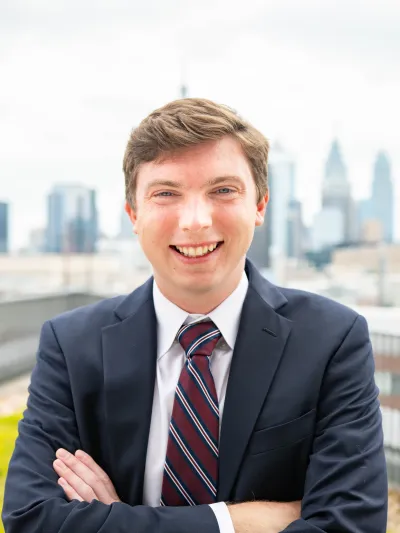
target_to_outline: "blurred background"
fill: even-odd
[[[271,200],[265,225],[257,229],[249,255],[270,281],[326,295],[357,309],[368,319],[376,360],[376,379],[380,390],[391,492],[390,531],[397,531],[396,491],[400,486],[400,218],[397,211],[400,204],[400,0],[279,0],[249,0],[245,3],[228,0],[146,0],[26,1],[0,2],[0,488],[15,438],[16,422],[25,404],[30,372],[34,364],[39,330],[43,321],[63,311],[115,294],[130,292],[151,274],[151,269],[138,244],[124,210],[123,152],[130,132],[151,110],[181,96],[205,97],[229,105],[254,124],[271,140],[269,169]]]

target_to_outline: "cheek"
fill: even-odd
[[[169,234],[174,227],[175,216],[169,211],[161,209],[149,209],[138,218],[138,223],[137,225],[138,233],[143,240],[157,240],[155,241],[167,240]]]
[[[234,206],[232,205],[225,207],[223,206],[215,212],[214,222],[222,224],[227,228],[230,233],[238,234],[245,234],[254,229],[256,217],[256,207],[252,204],[242,203]]]
[[[229,220],[226,216],[224,226],[226,229],[234,246],[235,253],[245,253],[249,247],[253,239],[255,227],[256,215],[256,210],[253,204],[247,208],[242,207],[233,213],[230,213]]]

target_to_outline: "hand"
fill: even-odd
[[[53,462],[54,469],[60,477],[58,482],[64,490],[68,500],[76,499],[80,501],[85,501],[90,503],[93,499],[97,499],[103,503],[109,505],[120,500],[110,479],[106,473],[95,462],[89,455],[80,450],[76,451],[74,455],[61,448],[56,451],[57,460]]]
[[[282,531],[291,523],[301,517],[301,501],[291,502],[278,502],[252,501],[236,504],[228,504],[228,508],[232,521],[234,527],[235,533],[245,533],[249,531],[253,533],[278,533]]]

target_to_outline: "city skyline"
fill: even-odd
[[[353,202],[354,216],[358,218],[358,223],[371,219],[376,215],[380,218],[384,217],[385,206],[380,198],[376,199],[379,207],[374,206],[374,193],[380,192],[378,178],[383,173],[384,180],[391,180],[393,189],[396,185],[393,174],[389,155],[384,151],[377,151],[371,169],[371,180],[370,195],[359,199],[352,189],[347,164],[342,156],[342,147],[339,139],[334,138],[323,165],[324,171],[319,194],[320,198],[319,208],[323,210],[330,207],[328,203],[324,208],[328,191],[325,186],[333,183],[334,187],[341,183],[350,188],[347,193]],[[298,202],[302,213],[302,220],[307,228],[312,231],[323,211],[316,209],[314,213],[314,220],[305,207],[308,203],[300,201],[296,193],[297,175],[296,162],[280,143],[274,143],[271,148],[269,160],[269,175],[270,197],[269,213],[271,213],[275,195],[278,196],[278,202],[279,212],[275,211],[274,222],[272,233],[275,237],[271,242],[281,250],[286,250],[285,236],[286,226],[282,223],[284,219],[289,219],[290,202]],[[44,200],[43,226],[30,226],[26,240],[18,246],[13,246],[12,235],[12,223],[10,215],[13,210],[13,203],[5,201],[8,206],[8,220],[9,244],[8,248],[12,251],[25,248],[29,243],[32,233],[40,231],[48,237],[49,221],[49,201],[54,194],[54,190],[72,188],[89,190],[98,198],[99,192],[96,188],[91,189],[83,182],[72,181],[60,183],[56,182],[52,183]],[[121,213],[121,205],[125,200],[121,197],[115,210],[114,231],[107,230],[102,219],[102,213],[96,211],[97,222],[96,226],[101,234],[111,238],[124,234],[128,235],[129,222],[126,214]],[[392,217],[391,235],[394,235],[394,241],[399,240],[400,231],[396,232],[396,222]],[[283,168],[279,172],[278,188],[274,187],[274,167]],[[354,240],[361,236],[361,227],[355,226],[353,230]],[[121,234],[122,217],[126,217],[124,230]],[[264,224],[272,223],[272,219],[267,217]],[[336,237],[337,242],[344,240]],[[396,210],[396,205],[394,205],[394,215]],[[344,227],[349,227],[346,221]],[[339,179],[335,186],[335,179]],[[329,226],[329,217],[326,222]],[[43,246],[48,249],[48,244]]]
[[[377,152],[384,150],[391,158],[396,200],[399,206],[400,152],[397,127],[400,116],[397,96],[400,92],[400,73],[397,67],[400,50],[400,6],[397,0],[387,0],[375,5],[361,5],[355,0],[318,2],[252,0],[244,7],[224,0],[198,2],[182,5],[174,0],[167,2],[152,0],[139,11],[133,4],[118,0],[111,7],[91,0],[80,10],[77,0],[56,4],[44,0],[38,5],[21,6],[18,2],[0,8],[0,30],[2,84],[0,88],[0,197],[12,204],[12,247],[19,246],[26,241],[30,228],[44,225],[45,197],[54,182],[78,182],[98,191],[98,209],[102,219],[101,230],[116,234],[123,191],[122,159],[130,129],[153,109],[179,96],[183,59],[188,95],[205,97],[231,105],[263,132],[273,143],[277,140],[293,155],[297,169],[296,197],[304,204],[306,223],[320,207],[320,192],[326,155],[334,137],[339,138],[356,201],[369,196],[372,182],[372,168]],[[396,217],[396,237],[400,232],[399,221]]]
[[[68,185],[55,185],[47,198],[48,204],[46,230],[44,234],[43,251],[50,253],[93,253],[97,251],[98,229],[98,216],[96,204],[96,191],[79,185],[70,184]]]
[[[256,230],[254,240],[248,254],[261,268],[268,268],[273,257],[290,257],[301,260],[306,252],[321,252],[330,248],[355,243],[378,242],[382,239],[388,243],[393,242],[394,223],[393,184],[390,159],[385,152],[377,152],[373,167],[372,191],[368,198],[356,202],[348,177],[348,169],[343,157],[339,140],[334,138],[324,165],[324,176],[320,194],[320,209],[310,224],[305,223],[304,205],[296,196],[296,161],[278,142],[273,145],[270,156],[268,173],[269,177],[270,200],[267,210],[265,224]],[[28,242],[19,250],[28,253],[96,252],[97,242],[102,236],[99,226],[101,219],[97,210],[97,190],[73,182],[69,183],[54,183],[47,197],[47,217],[45,227],[30,228]],[[117,232],[111,234],[103,231],[104,237],[112,239],[131,239],[133,231],[121,201],[119,209]],[[4,235],[8,234],[9,224],[7,216],[9,205],[3,203],[3,224],[0,228]],[[6,249],[12,248],[6,243]]]

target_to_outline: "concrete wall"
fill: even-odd
[[[24,372],[31,371],[34,365],[40,330],[45,321],[63,312],[98,301],[103,298],[99,295],[79,293],[64,294],[39,298],[19,300],[0,303],[0,382],[8,380]]]
[[[39,297],[60,293],[89,293],[114,295],[128,293],[147,279],[151,274],[151,270],[147,264],[139,267],[136,255],[140,255],[138,248],[130,250],[129,246],[124,250],[100,254],[76,254],[12,255],[0,256],[0,299]]]
[[[7,302],[0,302],[0,346],[4,342],[32,334],[38,333],[43,322],[65,311],[100,300],[102,297],[97,295],[78,293],[69,293],[49,296],[38,298],[15,300]]]

